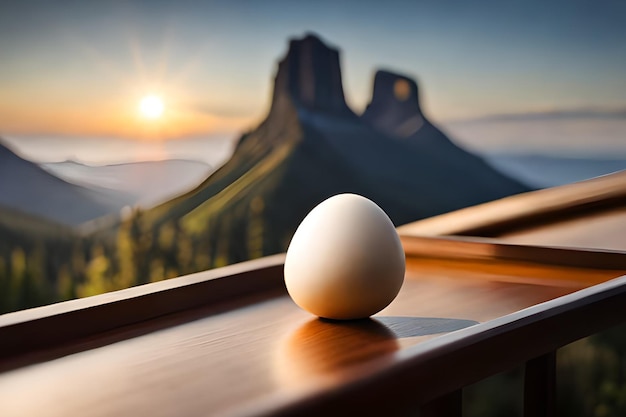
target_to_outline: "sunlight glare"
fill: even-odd
[[[163,100],[159,97],[155,95],[148,95],[141,99],[139,108],[142,115],[147,118],[152,119],[156,119],[160,117],[163,113],[164,109],[164,105]]]

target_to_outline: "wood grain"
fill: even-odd
[[[599,249],[592,249],[523,245],[512,243],[501,239],[455,236],[436,237],[420,236],[405,233],[401,233],[400,237],[407,257],[423,257],[437,259],[453,259],[473,260],[489,262],[496,261],[501,264],[505,264],[510,261],[518,264],[522,263],[561,266],[585,270],[626,270],[626,259],[623,251],[615,251]]]

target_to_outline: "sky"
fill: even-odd
[[[359,113],[369,101],[374,73],[378,67],[402,72],[418,79],[425,112],[436,121],[447,123],[476,119],[483,120],[494,115],[519,115],[556,112],[591,113],[591,119],[606,112],[623,118],[626,101],[626,1],[484,1],[366,1],[190,1],[0,0],[0,136],[103,137],[133,139],[160,139],[234,134],[255,126],[267,113],[277,60],[286,53],[287,39],[313,30],[331,45],[340,48],[345,93],[349,105]],[[159,94],[166,105],[163,117],[153,120],[140,116],[138,102],[147,94]]]

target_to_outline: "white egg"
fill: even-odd
[[[373,202],[364,197],[353,194],[341,194],[332,197],[319,204],[307,215],[297,229],[289,245],[284,266],[285,281],[288,292],[297,305],[315,315],[325,318],[341,320],[366,318],[382,310],[396,297],[403,283],[405,270],[405,255],[395,227],[384,211]]]

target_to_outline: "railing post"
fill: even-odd
[[[556,414],[556,350],[528,361],[525,366],[524,389],[524,417],[554,417]]]
[[[436,399],[424,405],[420,409],[420,417],[462,417],[462,390],[459,389]]]

